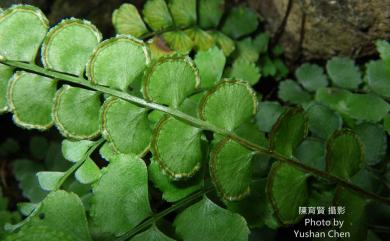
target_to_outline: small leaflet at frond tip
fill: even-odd
[[[194,45],[195,50],[206,50],[214,46],[215,44],[215,40],[213,36],[209,33],[199,28],[192,28],[184,31],[192,40]]]
[[[145,22],[155,31],[159,31],[165,29],[166,29],[172,26],[173,22],[172,18],[165,0],[149,0],[144,4],[143,13]]]
[[[131,34],[137,37],[139,37],[148,32],[148,30],[145,25],[137,9],[134,5],[126,3],[124,3],[117,9],[113,12],[112,18],[112,22],[117,32],[121,34]]]
[[[177,31],[169,31],[162,34],[161,36],[168,44],[170,48],[176,50],[178,53],[187,54],[191,51],[194,46],[194,44],[191,38],[183,31],[179,31],[175,30]]]
[[[169,9],[176,26],[183,27],[183,28],[191,26],[196,23],[197,18],[196,7],[197,3],[196,0],[170,0],[168,3]]]

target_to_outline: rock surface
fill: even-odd
[[[367,56],[374,53],[375,49],[373,43],[376,39],[390,39],[390,0],[291,0],[291,5],[283,33],[281,36],[280,41],[285,48],[287,58],[292,59],[300,57],[306,60],[311,59],[326,59],[335,55],[341,55],[357,57]],[[277,32],[286,15],[290,0],[254,0],[249,2],[264,18],[267,24],[265,28],[273,34]]]

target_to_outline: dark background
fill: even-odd
[[[390,24],[380,33],[374,28],[376,24],[387,25],[376,18],[374,22],[368,22],[375,13],[368,9],[360,10],[364,13],[361,17],[355,7],[364,6],[364,2],[378,2],[379,6],[381,1],[343,0],[337,1],[335,8],[330,8],[327,14],[326,5],[320,3],[330,2],[326,0],[317,0],[316,4],[320,5],[322,9],[320,14],[314,12],[316,17],[321,16],[321,20],[336,28],[338,26],[349,26],[347,32],[340,27],[338,33],[327,29],[328,25],[324,24],[322,32],[311,33],[306,21],[310,21],[311,12],[300,13],[297,9],[300,5],[290,5],[288,0],[252,0],[245,1],[231,0],[226,2],[229,5],[241,3],[251,6],[264,16],[264,28],[270,31],[273,36],[279,39],[287,51],[286,61],[292,70],[298,64],[307,59],[319,61],[326,59],[333,55],[341,54],[364,58],[374,55],[370,29],[374,38],[384,37],[388,38],[390,34]],[[111,13],[123,3],[129,2],[139,7],[143,4],[144,0],[27,0],[23,1],[17,0],[0,0],[0,7],[7,8],[13,4],[29,4],[40,8],[47,16],[52,27],[63,18],[74,17],[90,20],[103,34],[105,39],[115,35],[111,20]],[[0,118],[0,138],[2,142],[10,136],[18,140],[21,149],[17,157],[29,154],[29,142],[32,136],[43,135],[52,140],[62,140],[56,128],[52,128],[47,132],[25,130],[14,125],[11,114],[2,114]],[[5,193],[11,200],[11,209],[16,209],[16,202],[24,201],[16,182],[12,175],[8,160],[0,160],[0,170],[1,184]],[[294,227],[304,231],[304,227],[301,222],[293,227],[279,229],[276,234],[271,231],[263,230],[255,230],[251,236],[251,240],[258,240],[262,237],[276,235],[276,240],[292,240]],[[271,80],[272,85],[257,87],[262,92],[268,92],[273,89],[277,88],[277,83]],[[351,20],[345,19],[341,21],[333,16],[339,11],[347,17],[350,15],[357,18]],[[390,1],[382,1],[387,3],[389,8],[382,8],[381,11],[390,21]],[[310,34],[322,34],[322,39],[310,38]],[[357,39],[358,41],[350,42],[349,38],[359,38],[362,32],[364,41]],[[352,9],[346,8],[348,2],[355,2]],[[355,25],[359,27],[357,36],[354,31]],[[317,50],[318,45],[322,46],[323,50]],[[323,45],[320,41],[326,41],[328,45]],[[363,25],[364,29],[360,29]]]
[[[64,18],[73,17],[85,19],[91,21],[103,33],[105,37],[114,35],[114,30],[111,23],[111,13],[124,2],[130,2],[138,7],[142,4],[143,0],[133,0],[129,1],[123,0],[0,0],[0,7],[7,8],[14,4],[29,4],[40,8],[45,13],[49,20],[51,26],[55,25],[59,21]]]

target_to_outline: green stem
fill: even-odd
[[[39,212],[40,208],[40,203],[38,203],[35,209],[30,213],[28,217],[27,217],[20,222],[15,224],[6,223],[4,226],[4,229],[8,232],[13,232],[18,229],[22,227],[30,221],[32,217],[33,217]]]
[[[139,38],[143,40],[154,37],[154,36],[162,34],[167,32],[174,31],[184,31],[191,28],[191,27],[179,28],[174,26],[172,27],[156,31],[150,32],[147,33],[139,37]],[[191,26],[193,27],[195,26]]]
[[[104,138],[100,138],[94,145],[90,147],[81,160],[77,162],[73,165],[66,171],[64,175],[57,184],[55,188],[52,192],[54,192],[60,189],[60,188],[70,175],[82,165],[85,161],[93,152],[100,144],[104,142]],[[31,218],[35,216],[38,212],[39,211],[41,202],[40,202],[31,214],[26,218],[20,222],[16,224],[12,225],[6,225],[5,228],[7,231],[12,232],[20,228],[29,222]]]
[[[54,190],[52,191],[57,191],[63,184],[71,174],[75,171],[84,163],[97,147],[101,145],[104,141],[104,140],[105,139],[101,138],[92,146],[90,147],[81,160],[77,162],[73,165],[66,171],[64,175],[57,184]]]
[[[209,123],[191,116],[182,112],[178,110],[174,109],[155,103],[147,101],[143,99],[118,90],[112,89],[107,87],[94,84],[88,81],[83,78],[46,69],[39,66],[33,64],[20,62],[16,61],[0,59],[0,63],[1,63],[18,68],[31,71],[39,74],[73,83],[114,96],[138,105],[144,107],[156,110],[158,110],[173,116],[199,128],[219,133],[225,135],[230,133]]]
[[[174,204],[168,208],[162,211],[147,219],[139,225],[134,228],[120,237],[115,240],[118,241],[123,241],[127,240],[133,236],[151,226],[157,222],[159,220],[169,214],[177,210],[185,207],[191,204],[196,200],[197,200],[204,195],[214,190],[212,186],[209,186],[199,191],[194,193],[187,197]]]
[[[359,194],[371,199],[375,199],[384,203],[390,206],[390,199],[381,196],[353,184],[341,178],[320,170],[307,166],[293,158],[287,157],[271,150],[260,146],[245,139],[240,137],[233,133],[220,128],[212,124],[189,115],[178,110],[174,109],[133,96],[127,93],[123,92],[103,86],[96,85],[82,78],[46,69],[36,65],[22,62],[8,60],[0,58],[0,63],[26,70],[57,79],[59,79],[89,88],[98,91],[114,96],[143,107],[161,111],[200,129],[207,130],[226,136],[228,136],[242,145],[260,154],[264,154],[291,165],[305,172],[313,174],[337,183],[342,186]]]

